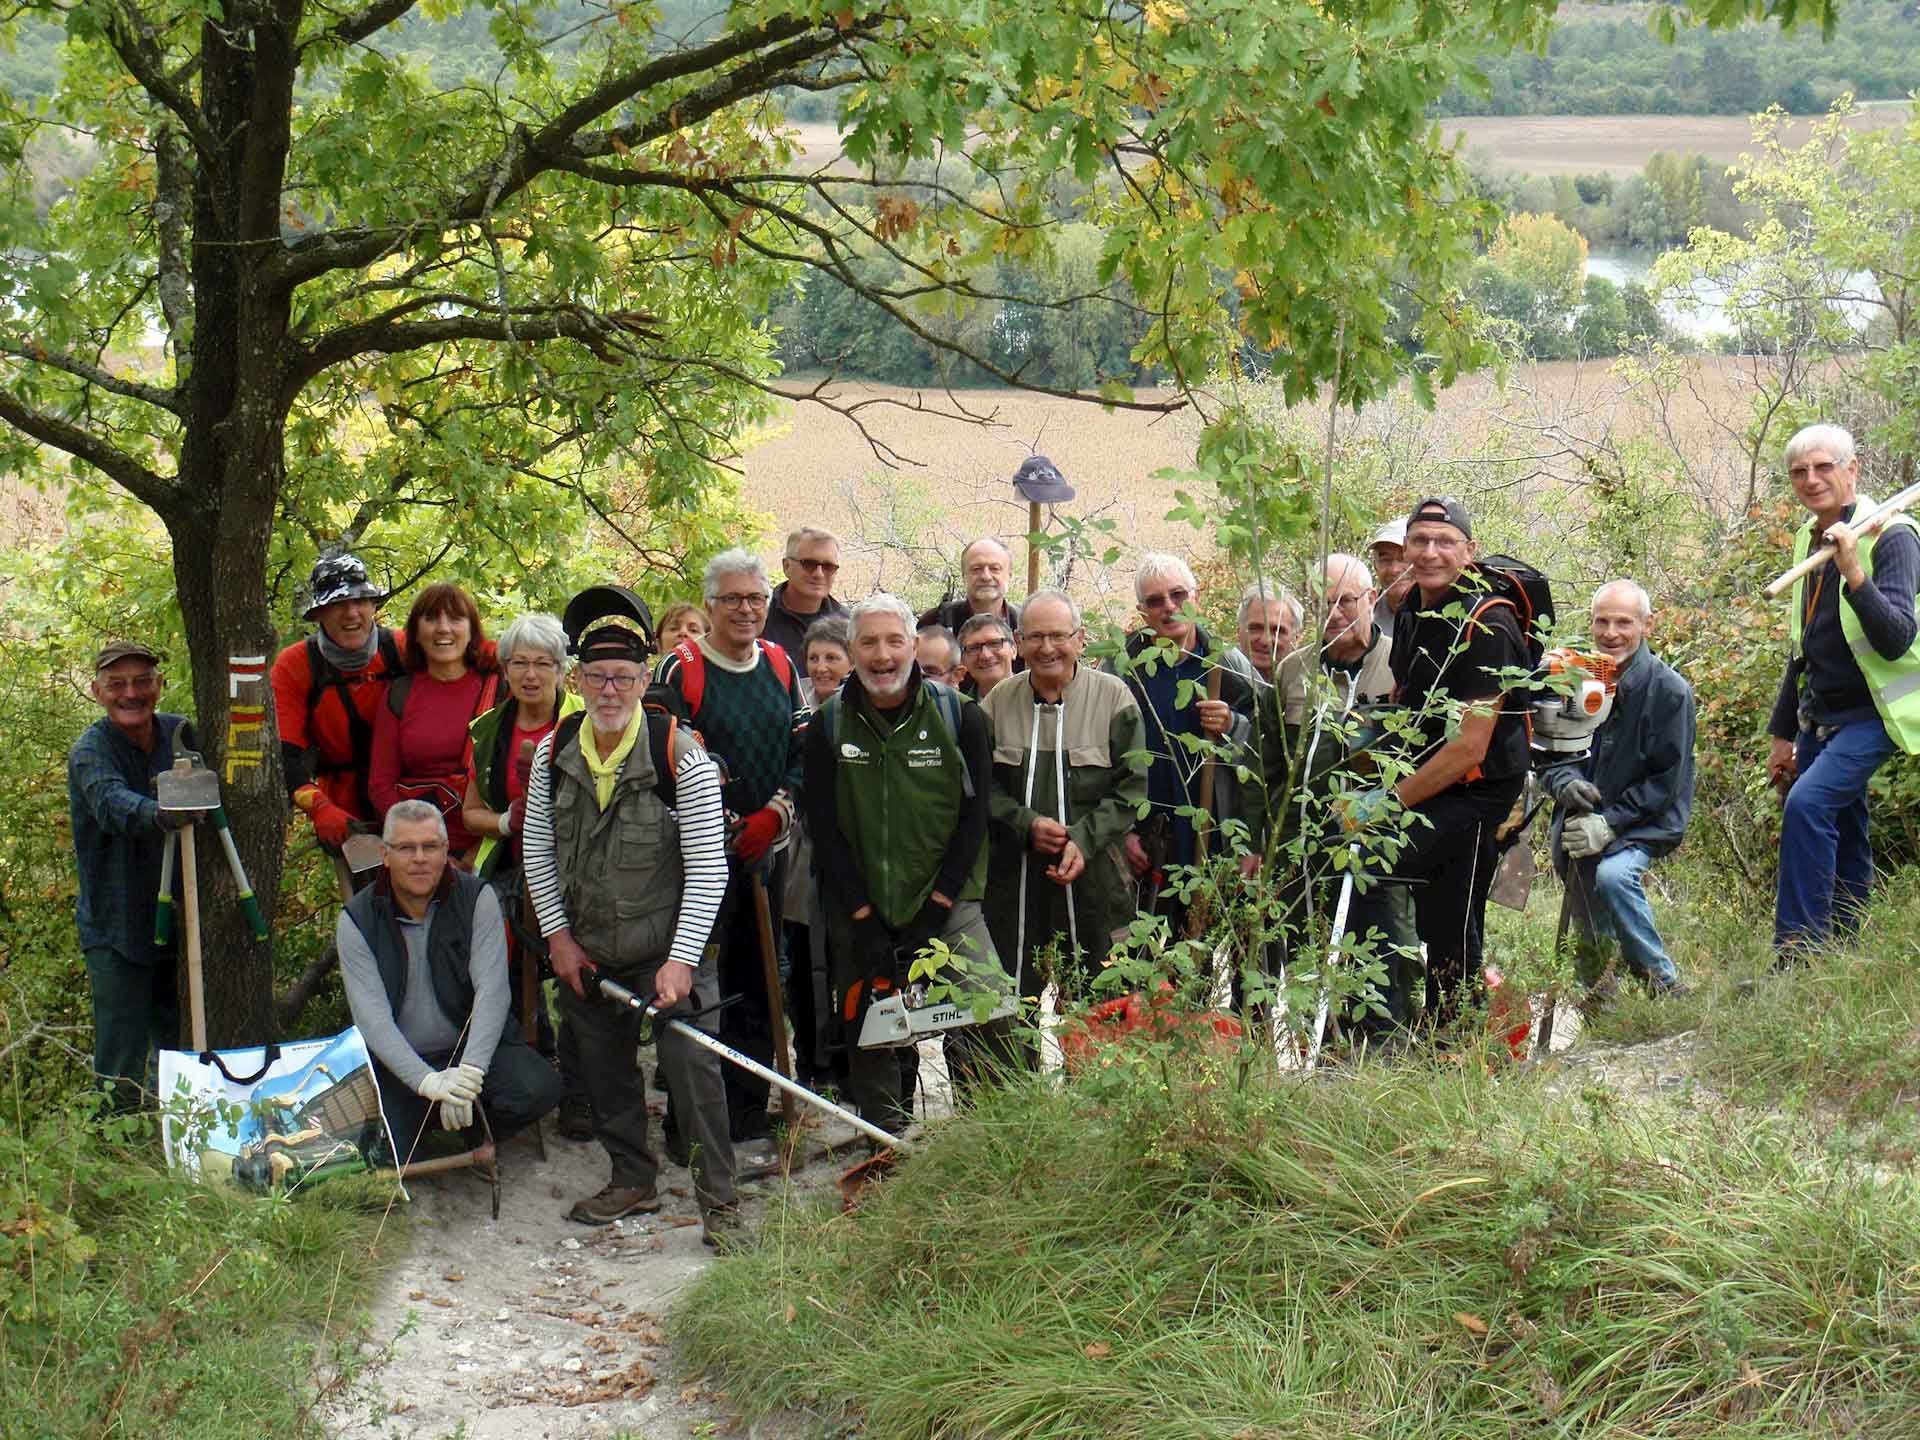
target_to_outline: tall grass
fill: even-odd
[[[862,1436],[1104,1437],[1909,1436],[1920,1434],[1920,1205],[1911,1184],[1805,1162],[1776,1127],[1748,1118],[1556,1101],[1539,1078],[1455,1066],[1375,1068],[1242,1090],[1180,1067],[1118,1072],[1096,1086],[1017,1085],[955,1121],[852,1216],[798,1206],[769,1222],[756,1249],[705,1274],[675,1317],[678,1341],[752,1413],[789,1405],[856,1421]]]

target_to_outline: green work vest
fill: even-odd
[[[1853,609],[1842,599],[1838,607],[1843,634],[1868,686],[1890,738],[1907,754],[1920,754],[1920,641],[1895,660],[1885,660],[1870,643]],[[1806,613],[1806,589],[1809,576],[1802,576],[1793,586],[1789,630],[1796,653],[1800,645],[1800,633]],[[1806,559],[1812,548],[1812,525],[1802,525],[1796,533],[1794,558],[1796,564]],[[1862,538],[1859,551],[1862,568],[1870,579],[1873,573],[1873,538]],[[1920,534],[1912,517],[1902,514],[1888,521],[1881,534],[1901,525]],[[1855,499],[1854,516],[1865,515],[1877,504],[1862,492]]]
[[[859,865],[873,903],[887,926],[897,930],[909,924],[931,893],[940,863],[967,797],[969,776],[955,736],[941,715],[932,681],[921,681],[912,710],[887,734],[862,706],[847,706],[844,690],[831,697],[814,722],[829,725],[836,749],[836,798],[840,828]],[[985,895],[986,847],[984,840],[959,894],[949,898],[979,900]],[[832,844],[831,837],[815,836],[816,845]]]

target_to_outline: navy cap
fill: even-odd
[[[1421,522],[1449,524],[1460,531],[1465,538],[1472,539],[1472,532],[1469,517],[1463,504],[1457,499],[1449,497],[1430,496],[1419,502],[1410,512],[1407,522],[1408,526]]]
[[[1073,499],[1076,491],[1066,481],[1055,465],[1045,456],[1033,455],[1022,463],[1013,479],[1014,487],[1021,497],[1031,503],[1055,503]]]

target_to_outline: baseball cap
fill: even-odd
[[[1418,503],[1409,514],[1406,524],[1408,528],[1415,522],[1446,523],[1459,530],[1464,537],[1472,539],[1472,532],[1469,518],[1463,504],[1457,499],[1449,497],[1429,496]]]
[[[364,564],[356,557],[345,552],[320,558],[313,567],[308,580],[308,604],[303,617],[311,620],[319,610],[329,604],[348,599],[370,599],[377,603],[387,598],[387,593],[372,582]]]
[[[1054,503],[1073,499],[1076,492],[1049,458],[1041,455],[1034,455],[1022,462],[1013,479],[1014,487],[1021,497],[1031,503]]]
[[[1389,544],[1404,547],[1406,538],[1407,522],[1404,518],[1396,518],[1382,525],[1375,533],[1368,543],[1368,548],[1383,544]]]
[[[129,640],[115,640],[103,646],[97,655],[93,669],[97,672],[125,658],[142,658],[156,665],[160,663],[160,657],[155,651],[138,642]]]

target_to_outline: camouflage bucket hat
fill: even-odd
[[[371,580],[364,564],[353,555],[344,553],[321,558],[312,569],[307,586],[308,602],[304,615],[309,621],[323,607],[342,600],[367,599],[380,603],[388,594]]]

